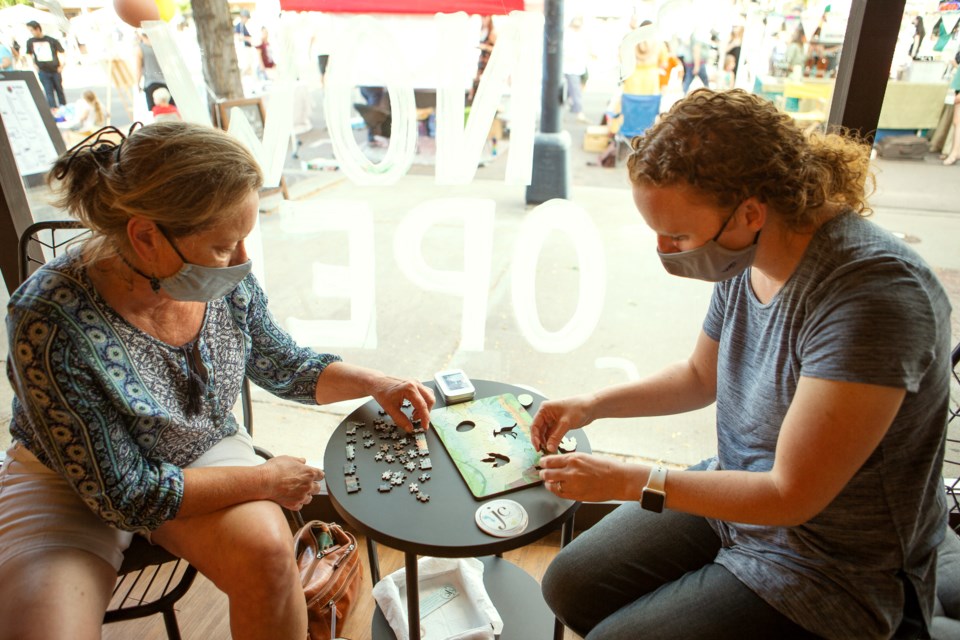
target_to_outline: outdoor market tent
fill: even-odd
[[[281,9],[287,11],[315,11],[333,13],[368,13],[425,14],[465,12],[469,14],[484,15],[496,15],[524,9],[524,0],[280,0]]]
[[[18,26],[23,25],[30,21],[35,21],[46,27],[61,28],[59,17],[49,12],[25,5],[17,4],[6,8],[0,9],[0,25],[4,25],[9,26],[14,25]]]

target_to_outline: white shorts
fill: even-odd
[[[0,473],[0,580],[6,579],[1,569],[8,560],[25,552],[48,548],[75,548],[85,550],[103,559],[119,571],[125,550],[130,544],[134,533],[119,530],[101,521],[81,499],[71,485],[58,473],[47,468],[30,452],[18,443],[14,443],[8,451]],[[219,442],[188,467],[237,466],[254,466],[264,461],[256,455],[250,435],[242,427],[238,433]]]

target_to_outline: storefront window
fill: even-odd
[[[649,374],[688,355],[697,339],[712,285],[668,276],[655,253],[655,238],[634,209],[616,129],[624,124],[624,94],[660,96],[657,109],[664,112],[688,90],[742,88],[770,99],[807,128],[827,121],[849,12],[849,2],[635,2],[565,3],[566,43],[580,48],[582,71],[567,66],[562,73],[578,79],[582,104],[576,109],[569,84],[562,94],[562,129],[569,133],[569,198],[537,205],[526,201],[541,102],[544,2],[526,2],[526,12],[493,17],[295,12],[264,3],[230,3],[244,99],[216,103],[204,85],[203,56],[190,13],[145,28],[180,116],[225,127],[254,148],[268,174],[284,180],[266,194],[250,249],[276,318],[300,343],[397,375],[429,380],[435,371],[457,367],[474,377],[528,386],[551,398],[587,392]],[[960,45],[956,35],[960,11],[940,11],[937,2],[908,2],[877,137],[922,132],[946,146],[948,61]],[[94,11],[68,10],[71,19],[64,76],[69,106],[59,114],[65,139],[76,141],[83,133],[73,123],[84,90],[93,90],[106,105],[111,123],[124,130],[133,120],[152,120],[136,61],[143,41],[107,7]],[[674,417],[605,421],[588,430],[595,452],[691,465],[715,451],[712,408]],[[897,167],[881,162],[880,199],[876,220],[910,239],[943,276],[960,308],[960,264],[956,259],[957,198],[924,209],[919,225],[894,202],[905,187]],[[327,434],[357,402],[311,410],[255,393],[256,438],[269,449],[321,460]],[[41,184],[27,190],[35,219],[61,218]],[[5,377],[0,383],[0,421],[8,420],[11,392]],[[913,42],[915,14],[928,26],[925,39]],[[22,35],[18,24],[3,25],[3,42]]]

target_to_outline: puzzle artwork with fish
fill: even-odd
[[[433,409],[431,413],[431,423],[474,497],[482,499],[541,483],[536,466],[542,455],[532,447],[530,434],[531,416],[513,394],[504,394]]]

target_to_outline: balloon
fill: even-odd
[[[173,0],[155,0],[155,3],[158,9],[160,19],[166,22],[169,22],[176,12],[176,7]]]
[[[114,8],[117,14],[123,21],[132,26],[138,28],[141,26],[141,22],[148,20],[158,20],[160,16],[157,4],[152,0],[114,0]]]

